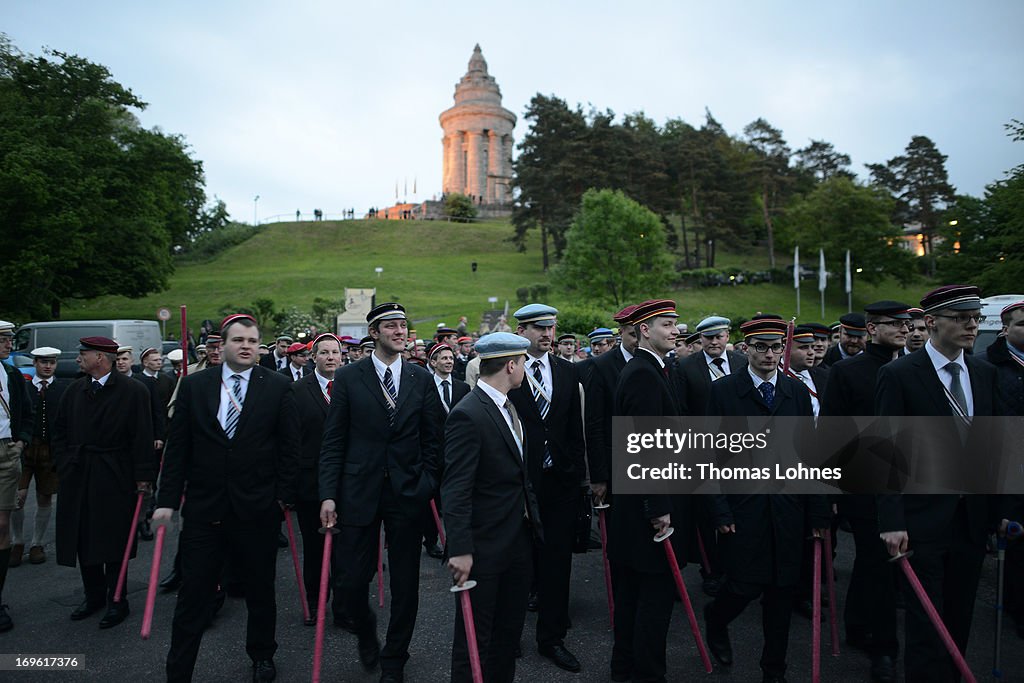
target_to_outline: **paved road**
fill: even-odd
[[[4,596],[16,625],[14,630],[0,635],[0,653],[44,654],[75,653],[84,657],[85,672],[34,672],[31,681],[147,681],[162,680],[175,596],[158,595],[152,639],[142,642],[139,633],[153,543],[141,543],[139,558],[131,564],[127,587],[132,613],[123,625],[104,631],[98,629],[99,614],[81,622],[71,622],[68,615],[82,599],[79,571],[55,565],[51,527],[47,563],[10,569]],[[608,681],[611,634],[608,623],[600,552],[575,556],[571,608],[572,627],[565,645],[579,657],[584,671],[576,675],[561,671],[539,656],[533,644],[535,618],[529,614],[523,640],[524,657],[518,664],[518,681]],[[439,563],[423,555],[420,578],[420,612],[406,673],[409,683],[447,681],[455,605],[447,590],[451,579]],[[278,557],[278,681],[306,681],[310,680],[314,630],[304,626],[289,553],[285,549]],[[196,681],[248,681],[251,666],[244,650],[245,602],[230,598],[205,636],[197,666]],[[738,683],[761,680],[757,664],[761,646],[759,610],[755,602],[731,627],[736,663],[730,670],[716,670],[713,679]],[[986,560],[968,659],[979,680],[991,677],[995,562],[991,557]],[[377,675],[365,673],[359,665],[354,636],[328,625],[324,670],[324,681],[375,682]],[[683,609],[677,605],[670,635],[669,681],[683,681],[703,677]],[[822,681],[869,681],[866,656],[845,648],[838,658],[829,656],[827,620],[822,637]],[[810,622],[794,616],[790,648],[789,681],[810,681]],[[1005,680],[1024,681],[1024,645],[1007,623],[1003,640]],[[840,589],[845,588],[852,564],[852,537],[841,533],[837,567]],[[697,569],[691,566],[684,573],[699,615],[708,598],[700,593]],[[177,533],[171,532],[168,539],[161,575],[169,571]],[[29,675],[1,672],[0,680],[21,680]],[[25,526],[31,528],[32,502]]]

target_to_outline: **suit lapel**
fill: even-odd
[[[323,393],[320,388],[319,380],[311,382],[305,382],[310,392],[313,397],[314,403],[318,405],[320,409],[325,415],[328,411],[329,405],[325,399]]]
[[[400,363],[401,382],[398,397],[396,403],[396,415],[400,412],[404,404],[410,395],[416,388],[416,376],[409,365],[404,362]]]
[[[913,360],[918,368],[917,374],[920,378],[926,394],[934,405],[934,415],[951,415],[952,413],[949,403],[945,395],[945,391],[932,363],[930,357],[925,349],[921,349]]]
[[[236,437],[244,429],[251,415],[256,409],[256,401],[262,394],[264,388],[265,376],[262,368],[254,367],[250,375],[249,386],[247,387],[238,425],[235,432]]]
[[[989,399],[991,395],[991,391],[979,384],[982,372],[973,356],[965,354],[965,362],[968,367],[969,377],[972,393],[974,409],[974,416],[986,416],[995,414],[995,408]]]
[[[359,363],[355,366],[362,375],[362,380],[369,393],[380,405],[384,409],[386,414],[388,407],[383,395],[384,388],[379,379],[372,358],[366,363]]]

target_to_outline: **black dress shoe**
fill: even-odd
[[[527,611],[532,612],[537,612],[539,609],[539,598],[536,592],[531,592],[529,595],[527,605]]]
[[[715,597],[721,591],[721,577],[709,576],[702,581],[702,589],[705,594],[710,597]]]
[[[440,560],[444,557],[444,552],[439,544],[436,543],[425,547],[426,552],[429,557]]]
[[[90,600],[87,598],[71,613],[70,618],[75,621],[82,620],[97,612],[105,606],[105,600]]]
[[[111,603],[99,623],[99,629],[105,629],[110,628],[121,623],[126,619],[130,612],[127,600],[122,599],[122,601]]]
[[[258,660],[253,662],[253,675],[252,680],[255,682],[274,681],[276,677],[276,668],[272,659],[266,660]]]
[[[379,683],[403,683],[404,679],[404,675],[402,671],[390,670],[382,670],[379,680]]]
[[[358,653],[361,664],[368,671],[375,669],[379,663],[380,651],[380,643],[376,634],[376,625],[374,624],[371,629],[358,634]]]
[[[724,666],[731,666],[733,661],[732,650],[727,628],[713,629],[710,625],[711,621],[709,617],[709,613],[711,605],[709,604],[704,607],[704,615],[706,627],[705,632],[705,637],[707,642],[708,648],[717,661]]]
[[[138,528],[138,534],[141,539],[145,541],[150,541],[154,539],[154,535],[151,528],[151,524],[149,520],[144,520],[143,524]]]
[[[175,591],[180,587],[182,581],[180,572],[173,570],[167,577],[160,581],[159,587],[163,593],[167,593]]]
[[[872,681],[876,683],[894,683],[896,680],[896,675],[894,661],[890,656],[884,655],[872,657],[871,670]]]
[[[317,618],[318,614],[316,609],[311,609],[309,612],[309,618],[304,620],[304,626],[315,626],[317,622]]]
[[[580,672],[581,666],[576,657],[562,645],[552,645],[554,646],[541,647],[537,648],[539,653],[553,662],[558,667],[571,672],[576,673]]]
[[[334,625],[350,633],[357,635],[357,628],[353,619],[345,614],[336,614],[333,619]]]

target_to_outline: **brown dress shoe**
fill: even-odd
[[[44,564],[47,558],[43,546],[31,546],[29,553],[29,562],[32,564]]]
[[[11,546],[11,553],[9,561],[9,567],[17,567],[22,563],[24,552],[24,544],[15,544]]]

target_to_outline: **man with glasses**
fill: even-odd
[[[839,512],[849,521],[855,541],[856,556],[844,611],[847,644],[869,653],[872,680],[882,683],[896,680],[895,662],[898,652],[895,588],[889,556],[880,540],[874,495],[846,495],[839,498]],[[867,329],[869,340],[863,353],[838,362],[831,368],[829,384],[823,395],[821,416],[857,416],[873,414],[877,375],[883,366],[903,355],[909,329],[913,324],[908,305],[894,301],[879,301],[865,307]]]
[[[31,443],[33,430],[33,411],[25,379],[21,372],[5,362],[11,354],[14,330],[14,324],[0,319],[0,632],[13,629],[13,622],[7,612],[7,608],[2,603],[2,592],[12,555],[10,528],[11,512],[16,509],[16,494],[21,473],[21,456],[25,446]]]
[[[879,369],[875,401],[875,414],[887,416],[945,416],[949,421],[950,439],[959,439],[961,431],[956,419],[968,422],[974,417],[996,415],[1000,405],[995,367],[965,352],[973,347],[982,317],[979,288],[968,285],[948,285],[928,292],[920,303],[931,336],[923,350],[892,361]],[[965,654],[990,523],[1002,509],[999,497],[983,495],[960,496],[955,494],[915,495],[888,494],[876,496],[880,536],[891,556],[912,549],[915,553],[909,560],[959,648]],[[904,678],[910,683],[917,681],[948,681],[956,679],[952,662],[920,602],[912,596],[906,599]]]
[[[288,366],[279,372],[293,381],[299,380],[311,372],[306,361],[308,361],[309,353],[306,345],[299,342],[290,345],[287,350]]]
[[[825,496],[781,494],[715,494],[705,501],[710,507],[720,535],[721,556],[726,559],[725,579],[713,602],[704,609],[709,650],[722,665],[729,666],[733,660],[728,626],[754,599],[761,598],[764,643],[760,663],[765,683],[784,682],[793,596],[799,581],[805,519],[809,519],[815,537],[822,537],[829,523],[829,511]],[[748,367],[712,384],[708,414],[727,416],[813,416],[810,398],[802,383],[777,371],[783,355],[788,324],[777,316],[762,315],[740,326],[748,346]]]

